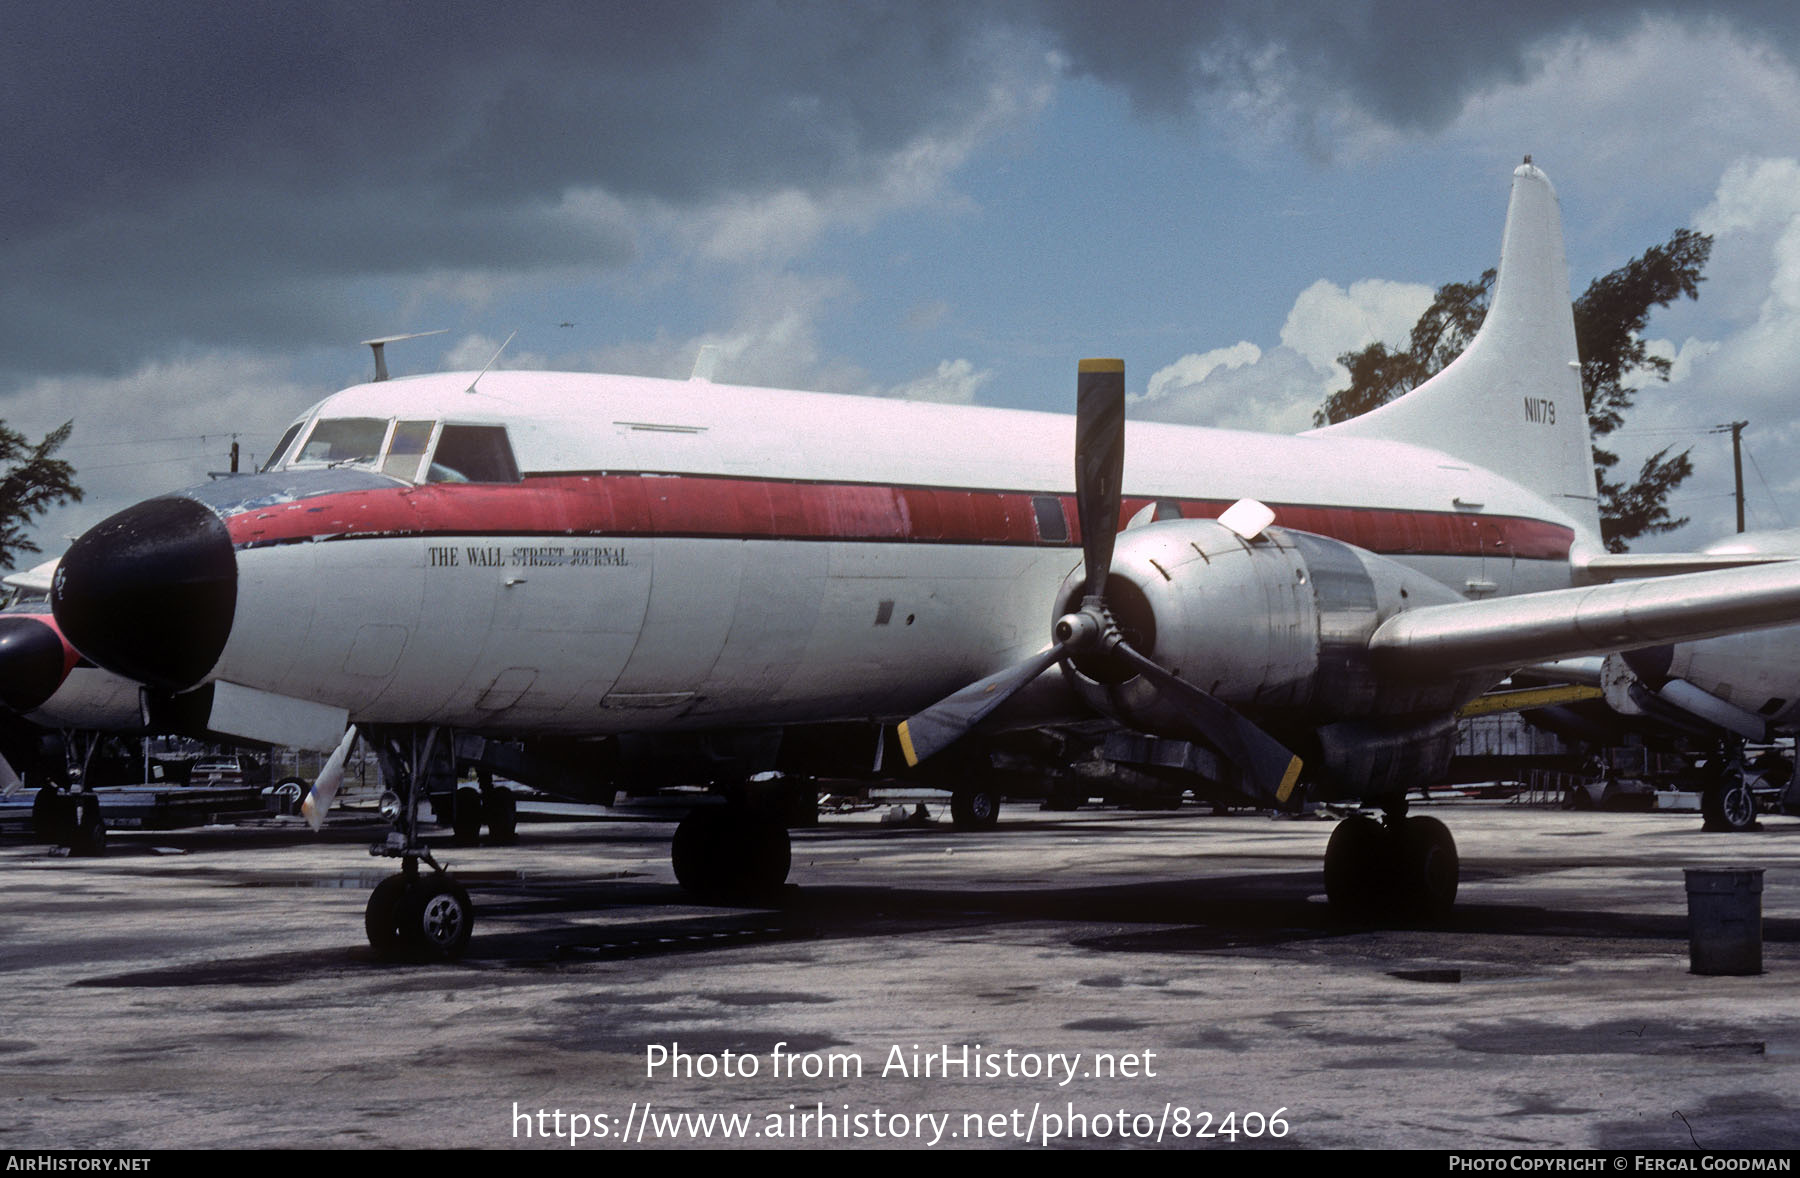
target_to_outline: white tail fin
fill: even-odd
[[[1434,449],[1493,471],[1543,496],[1598,533],[1596,486],[1581,383],[1558,201],[1546,174],[1528,162],[1515,170],[1495,289],[1486,318],[1471,345],[1445,369],[1404,396],[1369,413],[1317,432],[1403,441]]]

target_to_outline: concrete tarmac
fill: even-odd
[[[517,846],[441,850],[479,906],[473,945],[457,963],[394,964],[375,959],[361,931],[368,890],[393,868],[365,852],[380,825],[348,818],[316,836],[290,819],[195,831],[117,834],[103,859],[56,858],[16,840],[0,846],[0,1147],[57,1148],[798,1146],[1604,1149],[1793,1148],[1800,1144],[1800,820],[1768,817],[1754,834],[1701,834],[1698,815],[1569,813],[1481,801],[1415,806],[1448,822],[1463,857],[1459,904],[1438,928],[1344,928],[1327,916],[1320,867],[1331,821],[1202,812],[1049,814],[1011,805],[997,830],[977,835],[836,817],[795,835],[791,885],[775,906],[698,907],[677,889],[666,855],[671,824],[629,817],[523,825]],[[1763,974],[1745,978],[1690,974],[1683,867],[1764,867]]]

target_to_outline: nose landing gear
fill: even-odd
[[[365,911],[365,929],[369,943],[379,956],[444,960],[457,958],[466,950],[474,924],[475,910],[466,889],[432,858],[429,847],[418,836],[418,800],[429,775],[439,732],[437,728],[400,734],[382,733],[377,740],[390,780],[399,785],[403,802],[394,830],[385,842],[371,847],[371,854],[402,859],[401,873],[384,879],[373,889]],[[421,862],[432,868],[429,874],[419,871]]]

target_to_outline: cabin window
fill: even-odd
[[[1070,534],[1061,499],[1055,496],[1033,496],[1032,500],[1039,541],[1046,543],[1064,543],[1069,540]]]
[[[416,482],[436,424],[432,421],[399,421],[395,425],[381,469],[383,474],[408,482]]]
[[[290,425],[265,461],[259,471],[264,472],[274,470],[305,424],[304,419]]]
[[[354,463],[373,464],[380,453],[387,434],[389,422],[383,419],[365,418],[322,419],[317,422],[293,463],[309,465],[333,465]]]
[[[504,427],[490,426],[444,425],[427,474],[427,482],[515,483],[522,480]]]

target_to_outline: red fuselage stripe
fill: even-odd
[[[531,476],[519,484],[438,484],[340,492],[238,511],[226,517],[233,542],[241,548],[315,539],[384,536],[558,535],[732,538],[1019,545],[1077,546],[1080,540],[1074,496],[1016,491],[769,480],[722,476],[603,474]],[[1535,519],[1399,509],[1272,504],[1279,526],[1316,533],[1386,555],[1496,556],[1566,561],[1574,536],[1568,527]],[[1057,500],[1068,528],[1066,537],[1040,536],[1035,499]],[[1186,518],[1214,518],[1230,505],[1224,500],[1171,500]],[[1122,507],[1122,522],[1152,501],[1128,495]]]

